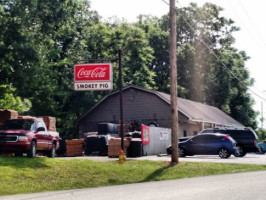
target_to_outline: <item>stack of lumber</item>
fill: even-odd
[[[117,157],[119,156],[119,152],[121,149],[121,138],[111,138],[108,143],[108,157]],[[127,154],[127,150],[130,144],[130,138],[125,138],[124,141],[124,152],[126,156]]]
[[[79,156],[83,156],[83,149],[84,139],[71,139],[69,140],[65,140],[66,146],[66,156],[68,157]]]
[[[4,122],[5,121],[10,119],[14,119],[18,118],[18,112],[14,110],[2,109],[0,109],[0,127]]]
[[[29,116],[18,116],[18,119],[30,119],[35,120],[36,118],[37,117]]]
[[[44,123],[45,123],[48,130],[49,131],[56,131],[56,118],[54,117],[46,116],[41,117],[43,118]]]

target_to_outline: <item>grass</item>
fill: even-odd
[[[32,159],[20,157],[0,157],[0,195],[6,195],[49,191],[74,189],[124,184],[174,179],[178,179],[188,177],[204,176],[220,174],[243,172],[251,171],[266,170],[266,165],[236,164],[188,162],[182,162],[175,166],[172,166],[165,162],[147,161],[127,161],[123,164],[119,164],[118,162],[99,162],[83,159],[75,159],[67,160],[63,159],[35,158]]]

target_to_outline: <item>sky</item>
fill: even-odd
[[[176,7],[181,7],[188,6],[188,4],[192,2],[196,3],[200,6],[207,2],[213,3],[223,8],[225,10],[220,14],[227,18],[234,20],[236,26],[240,27],[240,31],[234,34],[236,40],[235,47],[239,50],[244,50],[250,58],[245,65],[249,72],[251,77],[255,79],[255,83],[253,87],[250,88],[250,93],[255,101],[254,110],[260,112],[259,118],[263,115],[266,119],[266,68],[265,64],[266,52],[266,27],[264,19],[266,19],[266,0],[206,0],[197,0],[193,1],[187,0],[178,0],[178,4],[176,1]],[[108,18],[116,16],[120,19],[124,19],[129,22],[133,22],[137,21],[137,16],[143,14],[161,17],[169,12],[169,6],[164,2],[169,2],[169,0],[91,0],[91,9],[98,11],[99,15],[108,21]],[[266,127],[266,122],[265,120],[262,127]],[[259,121],[259,127],[261,127],[262,125]]]

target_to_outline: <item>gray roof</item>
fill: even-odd
[[[198,122],[213,123],[221,125],[230,126],[243,127],[243,125],[216,107],[211,106],[201,103],[185,99],[178,97],[178,111],[180,112],[187,117],[192,121]],[[133,85],[129,85],[125,87],[124,86],[123,90],[128,90],[126,89],[134,88],[140,90],[157,95],[160,98],[170,105],[170,95],[165,93],[147,89],[139,86]],[[94,106],[80,118],[80,120],[84,117],[89,113],[103,101],[107,98],[118,93],[119,93],[119,91],[115,91],[115,92],[109,94],[102,99]]]
[[[216,107],[210,106],[206,104],[201,103],[185,99],[178,97],[178,111],[188,117],[191,121],[195,121],[212,123],[229,126],[232,126],[243,127],[243,125]],[[165,98],[170,105],[170,96],[171,95],[160,92],[156,92]]]

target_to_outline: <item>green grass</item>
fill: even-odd
[[[49,191],[74,189],[94,187],[113,185],[154,181],[183,178],[188,177],[204,176],[220,174],[243,172],[249,171],[266,170],[266,165],[231,164],[227,164],[191,162],[180,162],[177,166],[172,166],[165,162],[145,161],[127,161],[123,164],[119,164],[118,162],[99,162],[83,159],[73,159],[69,160],[61,159],[37,158],[31,159],[27,158],[7,157],[0,157],[0,195],[7,195],[25,193],[29,193]]]

